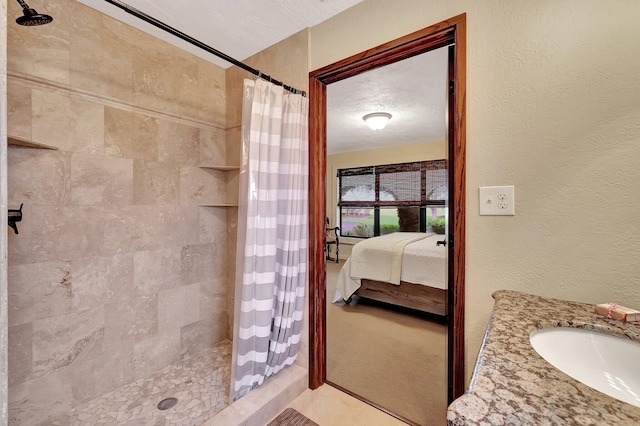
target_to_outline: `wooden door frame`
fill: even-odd
[[[324,234],[326,211],[326,85],[355,75],[368,70],[404,59],[438,48],[454,44],[453,94],[448,105],[449,205],[448,284],[448,398],[450,402],[464,393],[464,321],[465,291],[465,211],[466,178],[465,173],[466,134],[466,13],[457,16],[311,72],[309,76],[309,98],[310,104],[309,127],[309,348],[309,387],[314,390],[326,381],[326,275],[324,249]]]

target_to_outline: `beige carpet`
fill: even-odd
[[[327,263],[327,380],[388,410],[419,425],[446,425],[447,391],[446,382],[447,378],[446,361],[447,326],[415,316],[390,310],[379,306],[360,303],[356,300],[350,305],[331,305],[337,275],[344,262],[339,264]]]

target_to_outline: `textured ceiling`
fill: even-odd
[[[372,70],[327,86],[327,153],[329,154],[424,142],[444,141],[446,129],[447,47]],[[387,112],[393,115],[387,126],[381,131],[374,131],[367,127],[362,117],[370,112]]]

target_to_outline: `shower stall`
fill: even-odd
[[[248,72],[235,68],[223,69],[176,48],[72,0],[29,1],[31,7],[54,17],[52,23],[34,28],[12,24],[14,18],[26,13],[20,2],[8,1],[7,54],[7,206],[12,210],[23,204],[17,233],[10,229],[7,235],[8,356],[8,418],[11,425],[93,423],[132,424],[156,421],[204,423],[218,412],[224,417],[215,424],[237,424],[238,416],[266,419],[307,386],[306,332],[297,364],[263,385],[270,387],[267,397],[259,388],[228,407],[234,301],[235,257],[242,81]],[[307,33],[297,34],[283,43],[300,49],[277,49],[253,59],[273,69],[285,53],[289,70],[280,77],[304,87],[307,77]],[[304,52],[292,58],[290,51]]]

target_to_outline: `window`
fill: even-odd
[[[338,204],[340,223],[340,231],[342,236],[366,238],[400,231],[444,233],[447,193],[447,177],[446,160],[426,161],[342,169],[338,169]]]

